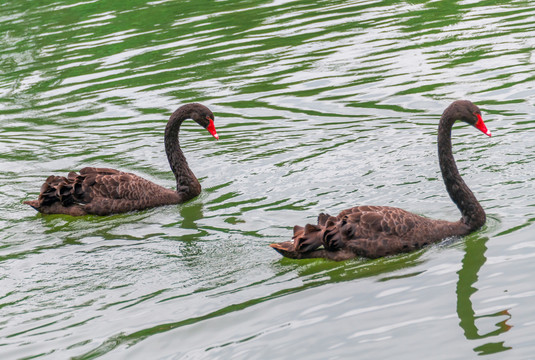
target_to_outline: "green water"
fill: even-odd
[[[528,1],[201,1],[36,1],[4,0],[0,6],[0,359],[415,359],[530,359],[535,352],[535,193],[534,189],[535,9]],[[294,261],[282,258],[267,245],[289,239],[294,225],[314,221],[319,212],[335,213],[354,205],[391,205],[431,217],[456,220],[460,215],[444,190],[436,156],[436,128],[441,112],[451,101],[466,97],[480,106],[492,139],[462,124],[454,128],[454,151],[461,173],[486,210],[489,219],[483,229],[463,239],[454,239],[415,253],[368,261],[359,259],[337,263],[321,260]],[[220,138],[218,142],[190,120],[181,129],[181,144],[190,165],[204,187],[201,196],[185,204],[105,217],[41,216],[21,202],[36,197],[44,178],[88,166],[109,167],[132,172],[168,187],[175,186],[163,149],[163,133],[168,116],[181,104],[199,101],[212,109]]]

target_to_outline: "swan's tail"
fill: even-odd
[[[51,208],[67,208],[82,200],[82,183],[85,177],[74,172],[70,172],[67,177],[57,176],[49,176],[41,187],[39,196],[37,200],[24,201],[23,204],[29,205],[36,210],[43,213],[51,213]],[[64,211],[58,211],[61,213],[67,213]]]
[[[324,240],[325,236],[332,237],[333,227],[337,219],[327,214],[321,213],[318,217],[318,225],[307,224],[304,228],[298,225],[294,226],[292,241],[271,244],[269,245],[282,255],[289,258],[297,259],[315,257],[314,255],[321,246],[325,245]]]
[[[37,200],[29,200],[27,201],[23,201],[23,204],[29,205],[30,206],[36,210],[39,211],[39,201]]]

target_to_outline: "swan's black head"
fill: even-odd
[[[468,100],[457,100],[450,105],[443,113],[454,120],[460,120],[469,124],[475,127],[486,135],[491,136],[491,132],[487,128],[482,118],[480,109],[474,104]]]
[[[214,116],[210,109],[203,105],[198,103],[191,103],[182,106],[179,110],[182,110],[185,115],[185,118],[190,118],[206,129],[210,132],[214,138],[219,139],[219,137],[216,131],[214,123]]]

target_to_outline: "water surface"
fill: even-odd
[[[231,1],[6,1],[0,7],[0,354],[3,359],[149,359],[264,359],[268,358],[367,359],[399,358],[468,359],[480,356],[496,359],[525,359],[533,356],[535,320],[535,245],[534,140],[535,9],[525,1]],[[316,215],[362,204],[395,206],[434,218],[457,220],[460,214],[444,190],[436,156],[436,128],[441,112],[451,101],[466,97],[480,106],[493,138],[488,138],[464,124],[454,127],[454,151],[461,173],[488,213],[486,227],[463,239],[453,239],[415,253],[374,260],[357,259],[338,263],[321,260],[294,261],[282,258],[267,245],[290,238],[293,225],[314,222]],[[181,143],[190,165],[204,187],[201,196],[185,204],[105,217],[42,216],[20,202],[36,197],[44,178],[88,166],[111,167],[137,174],[167,187],[175,186],[163,149],[163,133],[168,116],[181,104],[199,101],[214,110],[220,142],[191,121],[182,126]]]

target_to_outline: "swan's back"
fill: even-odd
[[[46,214],[58,213],[78,216],[88,214],[105,215],[143,209],[157,206],[181,203],[181,198],[177,192],[165,188],[131,173],[122,172],[114,169],[87,167],[80,170],[80,173],[70,172],[67,177],[50,175],[41,188],[40,194],[37,200],[23,202]]]
[[[308,224],[304,227],[294,226],[293,242],[286,242],[270,245],[282,255],[293,258],[324,257],[330,258],[347,256],[348,258],[358,256],[374,258],[410,251],[421,248],[429,244],[451,236],[466,235],[469,231],[468,227],[460,221],[454,222],[426,218],[399,208],[384,206],[357,206],[343,211],[335,217],[323,213],[318,216],[318,225]],[[322,247],[320,255],[317,251]]]

